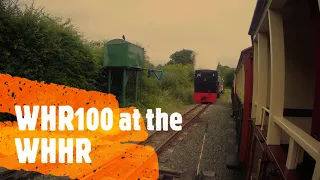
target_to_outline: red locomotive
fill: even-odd
[[[197,70],[195,71],[194,84],[194,89],[195,87],[194,94],[194,101],[198,103],[213,103],[217,101],[219,84],[218,77],[218,72],[214,70]]]

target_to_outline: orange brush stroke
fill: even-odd
[[[121,144],[121,142],[136,141],[143,141],[147,139],[148,135],[142,118],[139,120],[141,131],[120,131],[119,126],[120,112],[127,112],[132,114],[134,107],[120,109],[117,101],[114,95],[91,91],[87,91],[54,84],[46,84],[42,82],[31,81],[27,79],[0,74],[0,112],[6,112],[15,115],[14,105],[40,105],[53,105],[57,106],[62,105],[70,105],[75,112],[78,108],[82,107],[86,110],[92,107],[101,110],[107,106],[113,110],[114,119],[113,128],[109,131],[104,131],[99,127],[97,131],[92,132],[88,130],[82,131],[77,131],[77,119],[73,119],[74,131],[41,131],[40,127],[41,119],[41,113],[39,116],[36,131],[19,131],[17,122],[0,122],[0,166],[10,169],[36,171],[45,174],[50,174],[58,176],[68,176],[74,179],[139,179],[158,179],[159,175],[158,159],[157,155],[152,147],[133,144]],[[46,164],[41,163],[41,155],[37,154],[36,163],[32,164],[19,164],[14,138],[81,138],[83,137],[88,138],[91,142],[91,150],[90,157],[93,163],[89,164],[79,164],[75,163],[71,164],[50,163]],[[58,162],[58,150],[56,157]],[[74,154],[74,163],[75,161],[75,152]]]

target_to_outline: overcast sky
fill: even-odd
[[[224,65],[235,67],[238,61],[241,50],[251,46],[250,38],[248,32],[255,6],[256,0],[161,0],[59,0],[34,0],[36,7],[45,7],[45,11],[55,16],[70,18],[87,39],[96,40],[119,38],[124,34],[129,42],[137,42],[145,47],[152,61],[155,65],[165,63],[169,60],[169,56],[173,53],[184,48],[193,50],[197,53],[196,66],[198,68],[215,69],[219,61]],[[32,0],[22,0],[23,3],[31,4]]]

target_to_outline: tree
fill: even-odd
[[[228,67],[230,66],[225,66],[221,65],[220,61],[217,66],[217,70],[220,77],[221,76],[224,80],[224,86],[227,87],[232,87],[233,79],[233,75],[235,71],[235,69],[233,68]]]
[[[171,59],[167,64],[167,65],[172,64],[183,64],[181,65],[192,64],[194,67],[195,63],[196,55],[194,51],[186,49],[181,49],[183,50],[177,51],[170,56],[170,60]]]
[[[162,69],[163,67],[163,65],[161,64],[157,64],[159,65],[155,66],[155,69]]]
[[[55,83],[90,90],[95,90],[97,82],[95,78],[99,69],[101,57],[101,53],[94,55],[88,47],[82,37],[72,25],[70,20],[62,21],[61,18],[52,17],[42,11],[42,9],[35,9],[32,5],[23,9],[18,6],[16,0],[4,0],[0,5],[0,73],[6,73],[15,76],[23,77],[28,79]]]

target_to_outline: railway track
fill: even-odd
[[[21,180],[28,179],[26,180],[39,179],[58,180],[67,180],[71,178],[67,177],[48,175],[44,175],[38,172],[31,171],[17,170],[10,170],[1,167],[0,170],[0,179],[3,180]]]
[[[159,179],[157,180],[178,180],[181,175],[184,172],[180,171],[164,170],[159,170]]]
[[[165,149],[183,130],[185,128],[194,120],[201,115],[204,111],[210,107],[210,104],[202,105],[203,104],[199,104],[194,107],[181,116],[183,116],[182,131],[175,131],[171,130],[167,131],[155,131],[154,133],[150,134],[147,140],[142,142],[138,143],[138,145],[150,146],[154,147],[156,152],[158,155],[165,150]],[[167,180],[177,178],[181,175],[181,172],[176,172],[163,170],[159,170],[159,175],[160,173],[159,179],[162,180]],[[86,180],[90,180],[95,178],[98,171],[102,171],[107,170],[106,168],[110,165],[111,161],[102,166],[101,168],[94,173],[87,174],[83,179]],[[142,163],[141,165],[136,167],[128,172],[125,177],[121,178],[124,180],[128,177],[130,177],[134,173],[136,169],[140,169],[140,167],[144,165]],[[118,158],[114,158],[114,161],[118,160]]]
[[[210,104],[202,105],[203,104],[199,104],[195,106],[195,107],[183,114],[183,118],[182,131],[170,131],[172,132],[157,131],[149,136],[149,138],[145,141],[138,144],[143,145],[151,145],[156,148],[155,149],[155,150],[158,155],[162,153],[178,136],[187,126],[191,124],[191,122],[198,118],[206,110],[210,107]],[[182,173],[181,171],[163,170],[159,169],[159,180],[172,180],[179,179]],[[162,135],[165,133],[167,135]]]
[[[194,107],[182,115],[183,118],[182,129],[181,131],[175,131],[171,130],[167,131],[155,131],[154,133],[150,134],[147,140],[138,144],[141,145],[154,146],[155,150],[158,155],[162,153],[168,145],[170,145],[178,135],[182,132],[184,128],[191,124],[191,122],[199,117],[204,111],[210,107],[210,104],[202,105],[204,104],[199,104]],[[41,179],[70,179],[67,177],[61,177],[49,175],[44,175],[37,172],[33,172],[20,170],[21,171],[15,170],[8,170],[4,168],[0,170],[0,179],[8,180],[15,179],[32,179],[41,177]],[[160,175],[159,179],[164,180],[174,179],[179,177],[182,172],[178,171],[159,170]],[[91,176],[95,176],[93,174],[89,174],[83,179],[91,179]],[[104,169],[102,166],[100,170]]]
[[[210,107],[210,104],[202,105],[204,104],[199,104],[194,107],[182,115],[183,119],[182,126],[182,131],[175,131],[171,130],[167,131],[156,131],[149,135],[147,140],[139,143],[137,145],[150,146],[154,147],[156,152],[158,155],[165,150],[165,149],[183,130],[185,128],[194,120],[201,115],[204,111]],[[160,170],[159,174],[160,174],[159,180],[166,180],[173,179],[179,177],[182,173],[169,171]],[[104,171],[109,166],[112,161],[110,161],[104,165],[98,170],[94,173],[87,174],[83,179],[86,180],[94,179],[95,176],[96,178],[96,173],[99,171]],[[126,173],[126,176],[121,178],[124,180],[128,178],[138,169],[140,169],[143,164],[137,166],[133,169]],[[114,162],[118,160],[118,158],[114,158]]]
[[[210,104],[202,105],[204,104],[198,104],[193,108],[185,113],[183,116],[182,130],[180,131],[175,131],[171,130],[167,131],[155,131],[153,134],[149,135],[148,139],[145,141],[138,144],[141,145],[147,145],[152,146],[154,147],[157,154],[158,154],[162,153],[169,144],[182,132],[183,132],[183,129],[187,127],[192,121],[201,115],[204,111],[210,107]]]

